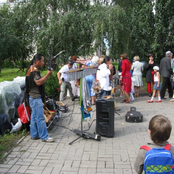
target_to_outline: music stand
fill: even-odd
[[[80,138],[91,139],[92,139],[100,141],[101,137],[100,135],[92,133],[89,133],[85,131],[83,131],[83,121],[84,115],[83,106],[82,89],[82,82],[84,77],[88,75],[90,75],[96,73],[97,69],[97,66],[95,65],[93,66],[91,66],[78,69],[75,69],[67,71],[68,80],[70,81],[72,80],[76,80],[80,78],[80,97],[79,104],[81,111],[81,130],[75,129],[74,128],[74,133],[76,133],[79,137],[74,140],[68,144],[71,145]]]

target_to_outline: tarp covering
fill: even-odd
[[[15,109],[16,111],[15,105],[15,101],[17,97],[21,94],[21,90],[20,86],[25,84],[25,77],[17,77],[16,79],[15,77],[13,81],[5,81],[0,83],[0,114],[6,114],[7,116],[8,121],[11,122],[11,119],[14,118],[15,114]]]

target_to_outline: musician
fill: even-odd
[[[75,96],[79,96],[80,94],[80,87],[79,89],[80,83],[80,79],[76,79],[78,80],[74,80],[70,81],[72,89],[72,91],[74,95]],[[72,56],[71,58],[74,62],[72,69],[77,69],[78,67],[76,61],[77,61],[77,57],[76,56]]]
[[[66,86],[69,90],[70,96],[73,102],[77,97],[72,93],[72,89],[71,84],[72,83],[68,82],[68,78],[66,72],[73,68],[74,61],[71,58],[68,62],[68,64],[64,65],[59,71],[57,74],[57,77],[59,81],[60,86],[61,84],[60,91],[61,89],[60,96],[59,102],[60,101],[62,102],[63,101],[66,90]]]
[[[43,105],[44,102],[45,104],[45,85],[44,85],[49,76],[52,74],[52,70],[48,70],[46,75],[43,78],[41,75],[39,69],[40,68],[44,65],[44,56],[41,54],[36,54],[32,60],[31,61],[29,66],[28,67],[26,77],[26,94],[25,94],[27,98],[25,99],[29,100],[29,103],[32,110],[31,115],[31,120],[30,129],[31,139],[35,140],[40,138],[42,141],[47,142],[53,142],[54,140],[53,138],[49,137],[48,133],[44,116]]]

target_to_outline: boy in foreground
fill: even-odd
[[[168,119],[168,118],[162,115],[156,115],[150,120],[149,125],[148,131],[150,135],[150,137],[152,141],[151,143],[147,143],[148,147],[153,148],[164,148],[167,144],[169,145],[168,141],[167,141],[170,137],[171,132],[172,128],[171,122]],[[143,145],[139,150],[138,154],[135,161],[134,166],[135,171],[139,174],[143,173],[143,169],[144,165],[145,156],[147,152],[148,151],[143,148],[142,149]],[[169,150],[174,156],[174,148],[172,145],[169,149]]]

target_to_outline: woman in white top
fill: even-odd
[[[135,97],[138,97],[139,95],[141,85],[142,87],[143,85],[142,73],[143,69],[143,63],[139,62],[140,59],[139,56],[134,56],[134,61],[136,61],[132,64],[133,76],[135,78],[135,82],[134,86],[135,90]]]
[[[109,62],[106,61],[106,59],[105,57],[103,61],[98,68],[97,73],[97,80],[99,80],[100,86],[102,90],[103,91],[99,94],[99,98],[102,98],[100,97],[104,96],[108,95],[110,90],[109,87],[109,76],[111,72],[110,71],[108,67],[109,63]]]

